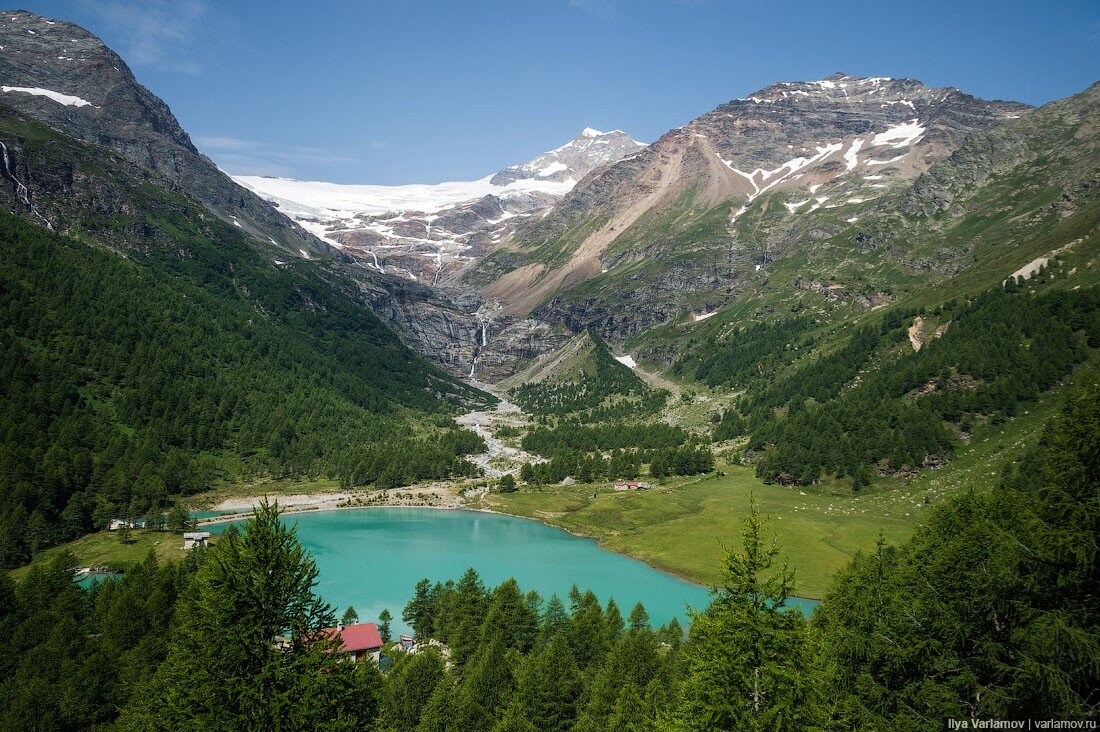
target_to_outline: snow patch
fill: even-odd
[[[307,251],[303,249],[299,249],[301,256],[305,259],[309,260],[311,258],[310,257]]]
[[[623,364],[632,369],[636,369],[637,365],[634,359],[629,355],[615,357],[615,360]]]
[[[728,161],[718,156],[721,161],[734,172],[743,177],[753,186],[753,192],[748,195],[748,202],[751,203],[762,194],[801,170],[826,158],[842,149],[842,143],[834,143],[816,147],[816,154],[810,157],[797,157],[787,161],[775,169],[769,170],[758,168],[750,172],[745,172],[734,167],[732,161]]]
[[[0,91],[7,93],[24,93],[36,96],[44,96],[62,105],[75,107],[94,106],[88,101],[77,96],[63,94],[52,90],[40,88],[24,87],[0,86]]]
[[[882,165],[886,165],[898,161],[905,157],[907,153],[903,153],[887,160],[881,160],[871,159],[867,160],[865,164],[869,166]]]
[[[844,153],[843,157],[846,162],[846,169],[850,171],[857,167],[858,163],[857,153],[864,143],[864,140],[856,138],[852,143],[848,150]]]
[[[925,131],[924,127],[920,125],[916,118],[894,126],[875,136],[872,141],[872,146],[888,145],[895,148],[900,148],[908,146],[916,142]]]
[[[699,314],[693,313],[693,318],[695,322],[699,322],[707,319],[716,315],[718,311],[712,311],[707,313]]]
[[[546,177],[568,169],[568,166],[560,162],[552,162],[538,172],[538,177]]]

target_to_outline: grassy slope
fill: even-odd
[[[11,576],[18,579],[34,564],[46,562],[58,554],[67,551],[75,554],[79,566],[109,566],[122,569],[139,562],[152,550],[160,561],[177,561],[184,557],[182,533],[166,531],[153,531],[135,530],[131,532],[132,542],[123,544],[117,532],[103,531],[84,536],[77,540],[41,551],[35,557],[32,564],[10,571]]]
[[[1064,386],[1047,394],[1018,418],[996,427],[979,426],[970,445],[960,451],[955,460],[939,470],[929,471],[906,484],[899,479],[859,495],[832,494],[828,485],[804,489],[767,485],[754,476],[751,467],[729,466],[726,476],[676,480],[649,492],[623,493],[601,488],[595,491],[589,486],[554,487],[511,494],[490,494],[483,505],[500,511],[535,518],[575,533],[597,538],[603,547],[633,556],[661,568],[702,583],[716,582],[725,546],[737,544],[752,493],[764,513],[771,517],[775,536],[797,573],[798,595],[822,597],[834,574],[858,551],[872,548],[880,532],[893,544],[906,539],[921,522],[929,507],[949,495],[968,489],[981,490],[989,486],[1006,463],[1016,459],[1036,440],[1046,420],[1056,412],[1066,391],[1081,380],[1098,378],[1096,366],[1084,366]]]

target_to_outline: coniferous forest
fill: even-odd
[[[1092,384],[1070,397],[1026,458],[1006,470],[991,493],[959,495],[939,507],[910,541],[862,553],[838,576],[824,601],[810,619],[785,604],[798,585],[762,514],[750,512],[740,542],[731,548],[708,607],[694,609],[689,626],[652,627],[644,607],[622,608],[576,587],[567,597],[542,597],[511,582],[487,588],[474,570],[446,583],[419,582],[402,616],[418,638],[439,640],[446,652],[385,650],[392,664],[383,675],[373,663],[347,663],[319,631],[335,623],[335,610],[313,592],[317,568],[273,507],[265,505],[243,530],[230,529],[213,548],[198,550],[180,565],[148,559],[122,578],[85,591],[72,583],[67,556],[33,567],[19,584],[0,577],[0,725],[5,729],[70,729],[114,726],[120,729],[361,729],[385,731],[548,730],[911,730],[954,718],[1095,720],[1100,682],[1097,532],[1100,526],[1100,388]]]
[[[997,8],[867,7],[609,0],[527,3],[357,3],[335,4],[29,0],[76,20],[11,9],[0,15],[0,731],[729,732],[922,732],[991,729],[1096,729],[1100,718],[1100,85],[1095,76],[1096,3],[1010,4]],[[791,78],[832,58],[878,73],[921,73],[968,89],[882,75]],[[781,39],[780,78],[753,89]]]

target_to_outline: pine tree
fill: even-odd
[[[518,720],[524,720],[540,732],[567,732],[573,723],[583,682],[566,640],[559,634],[541,651],[528,658],[519,676],[517,687],[513,695],[509,711],[502,723],[508,723],[513,728],[524,728]]]
[[[432,620],[434,609],[431,594],[431,583],[425,578],[417,582],[413,596],[403,609],[402,620],[411,627],[417,638],[426,639],[432,631]]]
[[[340,621],[341,625],[347,626],[354,625],[360,620],[357,612],[353,606],[349,606],[342,615]]]
[[[615,641],[621,636],[625,627],[621,613],[613,598],[609,599],[604,612],[605,620],[610,638]]]
[[[512,695],[515,684],[512,657],[499,634],[484,643],[470,662],[455,696],[454,717],[456,730],[491,730],[502,717]]]
[[[392,616],[388,609],[383,608],[378,617],[378,631],[381,638],[384,643],[389,643],[392,639],[391,626]]]
[[[400,732],[410,732],[418,727],[424,712],[437,687],[450,685],[442,658],[433,650],[425,650],[414,654],[405,655],[398,660],[387,676],[382,699],[383,720],[391,728]]]
[[[606,727],[607,732],[648,732],[656,729],[655,720],[649,715],[651,711],[635,685],[628,682],[623,688],[614,706]]]
[[[557,634],[568,626],[569,616],[564,603],[557,594],[552,594],[546,606],[541,623],[541,632],[544,640],[548,642]]]
[[[688,645],[687,674],[682,687],[682,700],[677,719],[680,729],[714,732],[722,730],[803,730],[815,722],[817,700],[810,668],[809,639],[801,612],[786,605],[794,580],[785,563],[775,564],[779,549],[765,537],[765,523],[752,499],[743,536],[742,551],[727,554],[722,585],[715,589],[713,601],[707,610],[694,616]]]
[[[437,684],[422,713],[416,728],[416,732],[457,732],[453,719],[454,693],[452,685],[445,680]]]
[[[343,664],[332,650],[336,643],[320,631],[334,624],[333,609],[313,593],[318,572],[315,563],[295,538],[295,530],[282,523],[277,506],[263,502],[241,532],[227,531],[208,553],[197,574],[191,594],[183,600],[168,657],[119,723],[123,729],[225,727],[279,729],[329,729],[338,700],[357,695],[357,684],[377,684],[377,678],[357,672],[353,664]],[[289,638],[289,645],[282,649],[275,641],[280,636]],[[370,724],[369,718],[349,722]]]

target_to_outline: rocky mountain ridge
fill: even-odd
[[[471,277],[485,293],[506,303],[511,312],[529,313],[556,292],[591,279],[616,266],[652,256],[650,230],[660,217],[685,219],[709,214],[713,236],[756,249],[757,265],[776,252],[764,248],[800,240],[822,238],[814,212],[837,210],[851,224],[867,204],[897,185],[908,183],[950,154],[968,134],[1014,120],[1029,109],[1028,105],[978,99],[952,88],[934,89],[914,80],[883,77],[850,77],[841,73],[813,82],[782,82],[726,104],[666,134],[637,155],[595,173],[567,194],[548,216],[521,224],[501,248],[508,266],[483,268]],[[761,215],[775,209],[783,216],[760,227]]]
[[[194,196],[219,217],[295,257],[331,253],[331,248],[306,232],[251,193],[234,183],[197,150],[166,104],[138,82],[125,62],[97,37],[73,23],[49,19],[23,10],[0,13],[0,103],[21,111],[70,136],[111,149],[115,153],[163,178],[169,184]]]

